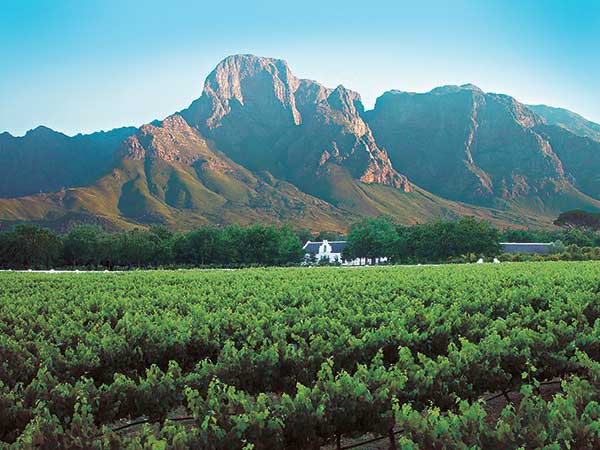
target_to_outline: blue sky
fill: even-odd
[[[439,85],[473,83],[488,91],[510,94],[526,103],[541,103],[568,108],[600,123],[600,0],[517,0],[375,1],[217,1],[37,0],[3,0],[0,6],[0,128],[18,136],[40,124],[71,134],[145,123],[182,109],[200,95],[205,77],[221,59],[230,54],[249,53],[286,59],[297,76],[315,79],[331,87],[341,84],[360,92],[368,109],[385,90],[427,91]]]

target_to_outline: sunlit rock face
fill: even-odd
[[[363,107],[358,94],[341,86],[331,90],[312,80],[300,80],[294,76],[285,61],[248,55],[237,55],[224,59],[207,78],[202,96],[182,113],[186,120],[215,142],[218,148],[237,161],[255,170],[265,170],[297,184],[308,191],[318,191],[319,179],[330,173],[330,166],[334,165],[356,180],[393,186],[409,192],[410,186],[408,180],[394,169],[385,151],[377,145],[368,126],[361,117]]]

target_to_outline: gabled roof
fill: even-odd
[[[319,248],[322,243],[320,242],[313,242],[309,241],[304,245],[303,249],[304,249],[306,253],[317,253],[319,252]]]
[[[319,253],[319,249],[321,245],[322,245],[324,241],[307,241],[303,248],[305,251],[305,253],[312,253],[316,254]],[[347,243],[346,241],[326,241],[331,247],[331,253],[342,253]]]

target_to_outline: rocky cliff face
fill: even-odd
[[[301,123],[300,114],[296,107],[295,92],[299,84],[284,61],[247,55],[237,55],[224,59],[206,79],[201,97],[192,103],[187,110],[182,111],[182,115],[189,123],[215,142],[219,148],[237,161],[255,170],[267,170],[277,173],[281,155],[277,153],[277,141]]]
[[[285,61],[238,54],[222,61],[206,80],[203,95],[182,113],[188,122],[200,130],[216,143],[217,147],[238,162],[256,170],[266,170],[295,183],[310,192],[318,185],[316,178],[327,177],[329,165],[334,164],[358,181],[388,185],[408,191],[410,187],[408,180],[394,169],[385,151],[377,146],[370,130],[361,117],[362,107],[359,95],[340,86],[332,90],[312,81],[296,79]]]
[[[235,112],[235,108],[241,106],[249,108],[251,113],[263,115],[266,121],[273,120],[277,126],[300,123],[300,115],[295,105],[295,93],[300,82],[291,72],[286,62],[281,60],[259,57],[252,55],[236,55],[227,58],[217,65],[214,71],[206,79],[202,98],[197,101],[190,112],[197,112],[198,116],[192,121],[203,125],[210,129],[215,129],[223,124],[222,119]]]
[[[496,198],[511,199],[559,190],[568,182],[561,162],[547,138],[536,131],[536,127],[543,124],[543,120],[510,96],[485,93],[473,85],[439,87],[428,93],[420,94],[393,91],[386,93],[378,99],[374,110],[366,113],[367,122],[373,131],[376,141],[386,149],[393,164],[402,168],[409,178],[417,184],[439,195],[456,200],[484,203]]]
[[[600,200],[600,141],[574,134],[563,127],[552,125],[537,125],[535,130],[545,141],[550,143],[553,150],[560,160],[567,178],[574,186],[586,194]]]
[[[175,114],[158,123],[144,125],[134,134],[125,139],[120,150],[121,157],[135,160],[154,159],[191,165],[211,153],[207,142],[198,132],[191,128],[180,115]]]
[[[127,228],[132,226],[159,224],[175,229],[189,229],[205,224],[221,225],[236,223],[246,225],[256,223],[292,223],[305,228],[340,229],[349,219],[349,214],[301,191],[297,187],[272,177],[255,174],[215,149],[213,145],[179,115],[173,115],[164,120],[145,125],[124,140],[114,155],[110,170],[85,186],[62,189],[58,193],[32,195],[15,199],[0,199],[0,227],[21,220],[35,221],[60,229],[78,222],[102,223],[114,228]]]

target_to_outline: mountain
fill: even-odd
[[[408,192],[412,189],[407,179],[393,168],[385,151],[378,147],[369,128],[361,117],[363,107],[358,94],[340,86],[335,89],[329,89],[313,81],[296,79],[285,61],[248,55],[238,55],[224,59],[207,78],[202,96],[181,114],[187,121],[216,143],[217,147],[233,159],[253,170],[266,170],[297,185],[302,189],[336,203],[343,203],[346,199],[345,194],[337,191],[337,179],[342,178],[348,183],[362,182],[388,185]]]
[[[187,124],[181,116],[173,115],[161,122],[145,125],[123,141],[114,156],[116,162],[110,172],[88,186],[63,189],[55,194],[40,194],[16,199],[0,200],[0,210],[5,221],[40,221],[62,217],[61,227],[67,227],[70,219],[87,222],[93,217],[116,228],[129,228],[138,224],[146,225],[159,224],[173,228],[186,229],[203,224],[253,223],[258,222],[279,223],[292,222],[304,225],[318,223],[327,229],[339,229],[349,216],[326,203],[302,192],[292,185],[269,176],[259,177],[242,167],[212,148],[210,143]]]
[[[297,79],[284,60],[237,54],[222,60],[206,79],[201,95],[187,108],[164,119],[141,126],[70,137],[41,126],[22,137],[0,134],[0,228],[26,220],[63,230],[77,223],[96,223],[112,229],[157,225],[183,230],[205,224],[287,223],[314,230],[344,231],[358,217],[386,215],[404,224],[470,215],[489,220],[499,226],[550,226],[560,212],[575,209],[600,211],[600,143],[555,124],[508,96],[485,93],[473,85],[440,87],[424,95],[391,90],[380,97],[372,111],[365,111],[359,94],[344,87],[328,88],[313,80]]]
[[[301,191],[291,183],[277,179],[267,172],[254,173],[236,163],[219,151],[195,129],[191,128],[181,116],[173,115],[161,122],[145,125],[123,141],[113,156],[115,163],[111,170],[88,186],[64,188],[56,192],[0,200],[0,221],[6,226],[22,221],[35,222],[61,230],[67,229],[75,223],[96,223],[110,229],[130,228],[141,225],[162,225],[175,229],[186,229],[205,224],[291,223],[296,226],[317,230],[344,230],[357,215]],[[414,192],[406,193],[390,186],[381,186],[359,182],[355,187],[365,200],[361,208],[374,216],[388,209],[408,223],[422,222],[438,217],[455,217],[466,214],[488,218],[488,215],[468,206],[456,204],[434,197],[416,187]]]
[[[302,190],[356,216],[385,214],[406,223],[470,214],[488,218],[505,224],[515,221],[515,216],[504,217],[507,213],[485,210],[440,198],[412,184],[403,173],[403,166],[392,164],[386,150],[377,143],[369,126],[363,119],[364,109],[359,94],[341,86],[334,89],[328,88],[315,81],[295,78],[285,61],[248,55],[236,55],[224,59],[206,79],[202,96],[181,112],[185,120],[216,144],[217,148],[237,162],[255,171],[266,171],[281,179],[288,181]]]
[[[145,125],[123,141],[113,156],[115,162],[112,169],[89,186],[65,188],[53,193],[45,193],[10,199],[0,199],[0,220],[6,226],[19,221],[34,222],[62,230],[67,229],[75,223],[97,223],[109,229],[130,228],[141,225],[162,225],[175,229],[186,229],[205,224],[222,225],[234,223],[242,224],[261,223],[291,224],[314,230],[344,230],[358,215],[346,208],[338,208],[327,202],[301,191],[291,183],[277,179],[267,172],[251,172],[214,148],[214,144],[189,125],[180,115],[176,114],[161,122]],[[492,213],[438,198],[416,187],[410,192],[374,183],[358,182],[353,187],[363,202],[358,207],[367,214],[376,215],[388,211],[407,223],[423,222],[438,217],[453,218],[463,215],[473,215],[501,223]]]
[[[565,129],[578,136],[589,138],[600,142],[600,124],[594,123],[575,113],[566,109],[552,107],[544,105],[528,105],[528,108],[544,119],[547,124],[551,125],[555,125]]]
[[[131,126],[110,131],[70,137],[43,126],[39,126],[22,137],[14,137],[8,133],[0,134],[0,197],[15,197],[42,192],[51,192],[65,187],[82,186],[92,182],[109,170],[113,162],[113,154],[123,140],[137,130]]]
[[[593,174],[583,173],[583,162],[593,156],[593,145],[558,127],[547,125],[546,121],[510,96],[485,92],[472,85],[442,87],[420,94],[390,90],[377,99],[374,109],[365,113],[365,118],[379,144],[386,149],[394,166],[401,167],[410,180],[428,191],[445,198],[490,207],[526,210],[539,215],[557,214],[567,205],[574,204],[581,208],[598,209],[598,191],[588,186],[596,184]]]

